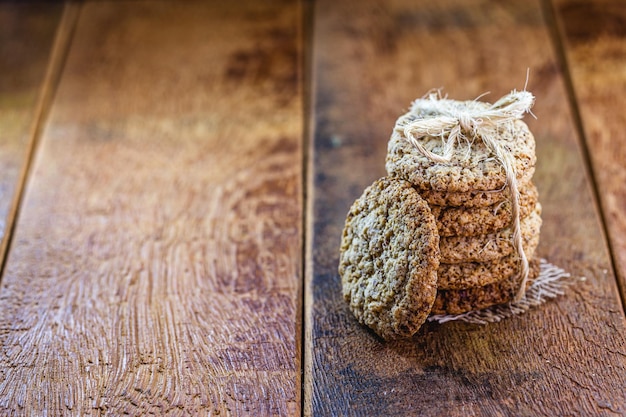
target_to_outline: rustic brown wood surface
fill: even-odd
[[[34,131],[41,109],[37,101],[42,99],[45,77],[56,31],[63,9],[62,4],[27,4],[10,2],[0,4],[0,199],[0,259],[4,259],[11,225],[13,224],[22,187],[33,145]]]
[[[625,289],[626,263],[623,126],[620,97],[625,93],[624,9],[619,1],[523,0],[445,0],[429,3],[406,0],[190,2],[137,0],[0,4],[0,221],[14,231],[0,283],[0,415],[382,415],[485,416],[626,415],[626,322],[617,282]],[[537,139],[538,166],[534,181],[539,190],[544,220],[538,254],[570,272],[576,279],[565,295],[523,315],[486,326],[457,323],[425,325],[412,341],[385,343],[355,321],[342,298],[337,266],[340,235],[349,206],[373,180],[383,175],[387,141],[395,120],[414,99],[439,86],[452,98],[470,99],[490,90],[489,101],[524,85],[527,67],[531,70],[528,88],[537,96],[536,119],[526,118]]]
[[[309,194],[312,199],[309,232],[305,325],[305,413],[313,415],[429,415],[440,416],[621,415],[626,414],[626,325],[606,244],[569,103],[553,40],[538,1],[462,1],[416,2],[401,0],[386,2],[373,0],[354,2],[316,1],[313,68],[314,132]],[[338,247],[344,218],[352,201],[376,178],[383,175],[386,143],[395,120],[413,100],[434,87],[443,87],[452,98],[471,99],[488,90],[492,101],[514,88],[523,89],[526,67],[531,69],[529,88],[537,97],[536,120],[527,120],[537,139],[538,166],[534,181],[539,189],[544,221],[539,255],[586,280],[575,283],[566,295],[524,315],[486,326],[457,323],[425,325],[411,342],[384,343],[354,320],[341,296],[341,284],[337,273]]]
[[[623,109],[626,89],[626,3],[618,0],[607,0],[588,2],[557,0],[554,8],[563,41],[565,53],[577,104],[579,108],[584,134],[592,163],[614,257],[616,272],[621,284],[622,298],[626,302],[626,203],[626,137],[623,132],[626,125],[626,115]]]
[[[297,2],[193,2],[181,7],[177,1],[84,2],[62,77],[38,148],[2,282],[0,298],[0,415],[294,415],[300,412],[300,312],[302,193],[302,122],[299,66],[301,14]]]

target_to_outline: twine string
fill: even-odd
[[[473,141],[479,138],[494,155],[505,171],[506,177],[505,187],[509,190],[512,212],[513,245],[520,258],[520,274],[522,278],[515,300],[519,300],[524,296],[529,273],[529,263],[523,248],[520,221],[520,197],[514,161],[511,151],[499,137],[498,130],[502,128],[513,129],[513,122],[522,118],[531,108],[534,102],[534,97],[530,92],[513,90],[510,94],[504,96],[495,103],[490,105],[475,100],[459,104],[459,102],[442,98],[438,92],[432,92],[426,97],[413,102],[410,112],[398,121],[394,134],[403,133],[405,138],[423,155],[436,163],[447,164],[451,162],[457,145],[463,141],[467,142],[469,150]],[[421,143],[424,138],[441,138],[443,148],[442,153],[438,154],[427,150]]]

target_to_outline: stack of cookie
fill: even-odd
[[[388,176],[375,182],[353,206],[347,218],[342,241],[340,265],[344,294],[357,318],[385,338],[411,335],[420,327],[428,314],[458,314],[512,301],[524,280],[526,287],[538,274],[538,262],[533,259],[541,226],[541,209],[536,188],[532,182],[536,159],[534,138],[526,124],[516,117],[481,128],[475,114],[492,111],[495,105],[439,99],[433,109],[432,102],[416,101],[410,111],[398,119],[388,146],[386,165]],[[443,117],[447,130],[433,129],[432,119],[441,116],[438,106],[444,100]],[[522,256],[529,260],[529,272],[526,280],[522,271]],[[422,122],[429,128],[416,135],[411,127]],[[515,230],[521,234],[522,254],[515,244]],[[503,163],[502,151],[494,151],[493,137],[510,163]],[[405,205],[428,207],[428,211],[410,211]],[[429,245],[436,241],[436,255]],[[456,144],[445,142],[455,135]],[[417,261],[422,269],[410,266]],[[455,124],[450,112],[460,120]]]
[[[431,314],[458,314],[511,300],[519,286],[519,269],[520,259],[513,246],[512,212],[510,191],[506,186],[505,170],[480,138],[476,136],[470,144],[462,144],[454,149],[449,164],[435,163],[417,149],[405,135],[405,126],[424,116],[414,109],[399,119],[389,143],[386,164],[388,175],[409,181],[422,197],[427,201],[436,220],[440,242],[440,265],[438,269],[438,298],[433,307]],[[532,182],[536,160],[534,137],[523,120],[515,120],[511,125],[499,128],[498,140],[511,151],[519,192],[520,229],[525,255],[531,262],[531,276],[537,273],[538,267],[532,259],[538,243],[541,224],[541,209],[536,188]],[[421,143],[424,148],[433,153],[441,151],[442,142],[440,137],[422,137]]]

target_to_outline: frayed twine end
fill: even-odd
[[[539,306],[548,300],[564,294],[564,290],[566,286],[571,285],[574,281],[569,273],[561,268],[549,263],[545,259],[541,259],[540,264],[540,272],[539,276],[531,285],[520,300],[506,304],[490,307],[486,309],[469,312],[457,315],[433,315],[428,318],[428,322],[436,322],[440,324],[452,321],[459,321],[476,324],[485,324],[498,322],[509,317],[523,314],[533,307]]]

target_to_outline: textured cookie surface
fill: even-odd
[[[433,215],[436,220],[440,237],[461,236],[472,236],[488,234],[507,228],[510,224],[512,220],[511,202],[508,199],[503,202],[487,207],[473,207],[475,208],[430,206]],[[527,188],[520,190],[520,217],[525,218],[535,209],[538,199],[538,195],[536,187],[531,182]]]
[[[439,265],[439,240],[435,222],[428,205],[412,187],[410,183],[399,179],[381,178],[373,183],[353,204],[347,216],[341,242],[339,272],[342,279],[343,294],[356,318],[363,324],[371,328],[380,336],[386,339],[412,336],[421,326],[428,316],[437,293],[437,269]]]
[[[519,272],[520,266],[519,256],[515,253],[489,262],[470,262],[450,264],[440,263],[438,271],[438,289],[464,289],[481,286],[508,279]],[[536,248],[530,248],[530,251],[525,252],[527,259],[532,259]]]
[[[386,161],[386,168],[389,175],[405,179],[409,181],[421,190],[431,190],[449,192],[491,191],[501,189],[506,183],[505,170],[479,137],[472,140],[471,147],[466,143],[458,143],[450,163],[436,163],[422,154],[407,140],[402,130],[405,125],[423,116],[409,112],[398,119],[394,132],[389,140]],[[520,183],[528,182],[533,175],[536,159],[534,137],[524,122],[516,119],[512,129],[504,127],[497,128],[499,140],[511,153],[517,178]],[[425,137],[419,141],[426,150],[439,155],[443,155],[443,145],[440,137]]]
[[[515,298],[521,279],[518,275],[513,275],[507,279],[483,286],[460,290],[439,290],[434,304],[431,310],[431,315],[448,314],[460,314],[510,302]],[[529,278],[527,282],[527,289],[531,284],[539,275],[539,260],[531,260],[530,266]]]
[[[513,231],[511,227],[509,227],[500,231],[485,235],[471,236],[457,236],[440,238],[440,262],[445,264],[469,262],[489,262],[509,255],[514,252],[514,248],[512,239]],[[521,219],[520,229],[523,241],[523,247],[526,253],[533,253],[538,245],[542,221],[541,216],[541,206],[538,202],[534,210],[528,217]]]
[[[489,191],[450,192],[431,190],[419,190],[420,194],[430,205],[452,207],[458,207],[462,206],[466,208],[481,207],[491,206],[502,202],[508,199],[509,195],[508,191],[506,187],[502,189]],[[518,184],[518,188],[522,190],[529,187],[529,182],[522,182]]]

